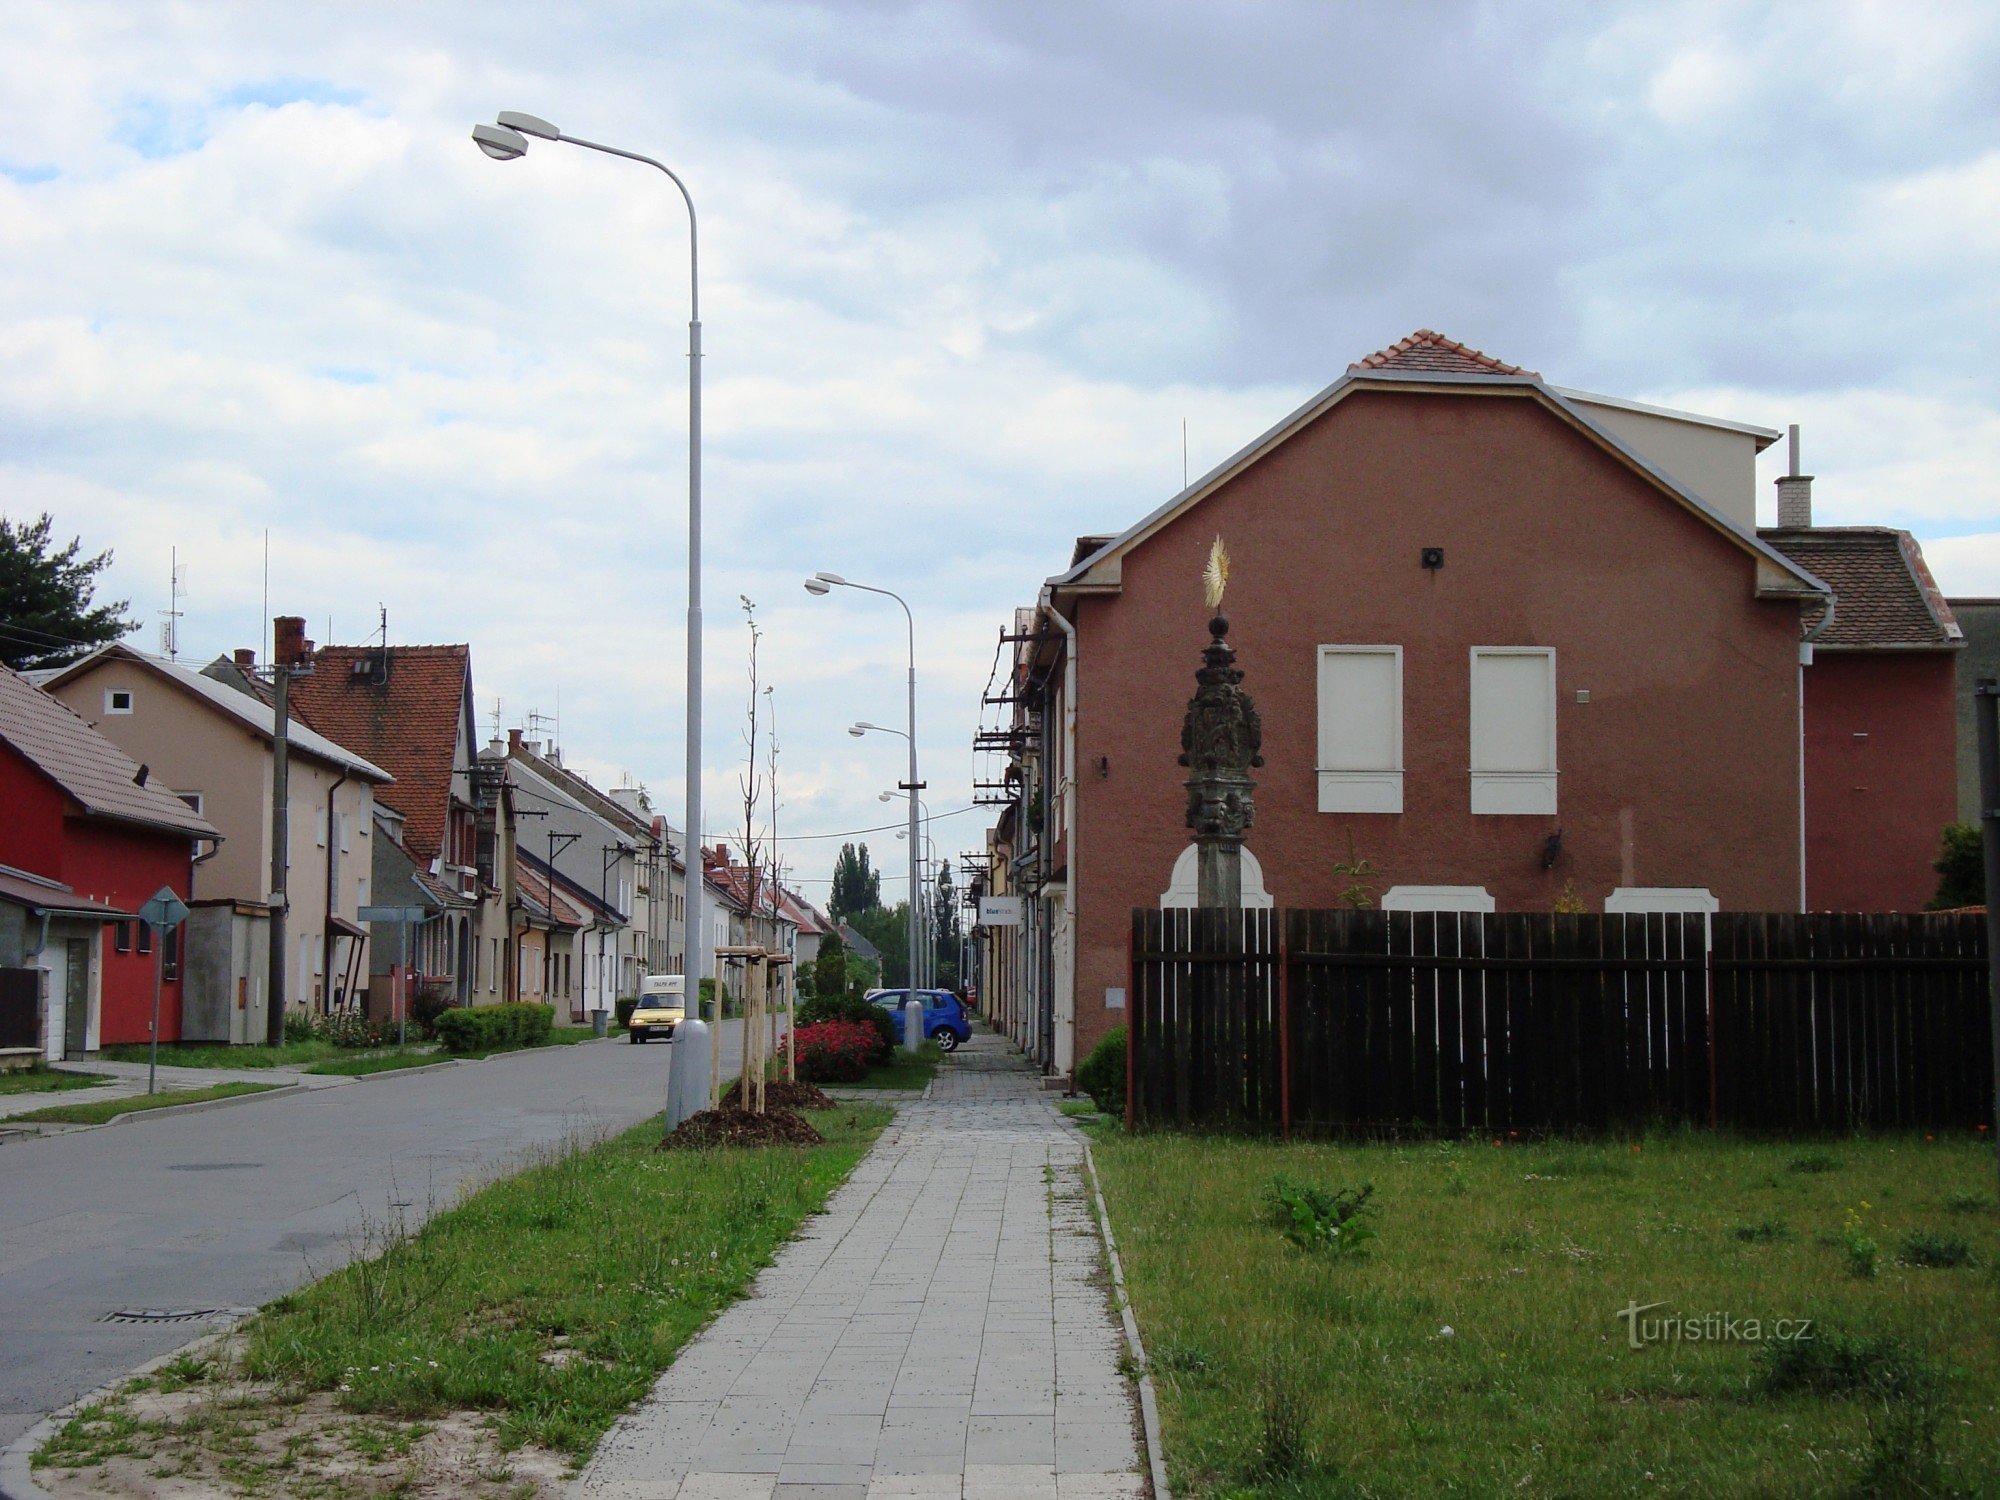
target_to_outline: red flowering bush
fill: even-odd
[[[797,1047],[797,1078],[805,1082],[857,1082],[865,1077],[877,1040],[873,1027],[847,1020],[832,1020],[797,1028],[785,1045]],[[780,1061],[784,1061],[784,1050],[781,1046]]]

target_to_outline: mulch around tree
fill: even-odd
[[[768,1109],[802,1110],[820,1110],[836,1108],[836,1102],[811,1083],[774,1078],[765,1083],[765,1101]],[[722,1103],[725,1108],[735,1108],[741,1105],[743,1084],[738,1078],[723,1095]]]
[[[699,1149],[719,1146],[818,1145],[825,1140],[811,1124],[789,1110],[773,1109],[762,1115],[728,1106],[689,1116],[663,1141],[658,1149]]]

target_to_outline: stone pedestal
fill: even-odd
[[[1241,854],[1244,837],[1254,820],[1254,782],[1248,772],[1262,766],[1260,721],[1251,697],[1240,688],[1244,673],[1234,666],[1235,652],[1227,642],[1228,621],[1219,614],[1210,621],[1211,637],[1196,675],[1197,687],[1184,718],[1180,764],[1189,769],[1187,823],[1197,850],[1198,903],[1202,907],[1242,908]]]

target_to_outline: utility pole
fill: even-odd
[[[270,864],[270,897],[268,969],[267,1045],[283,1047],[286,1008],[288,877],[288,755],[290,662],[284,658],[288,633],[274,629],[273,681],[274,695],[272,794]]]
[[[1989,1026],[1994,1068],[1993,1084],[1995,1113],[1990,1118],[2000,1121],[2000,683],[1989,677],[1978,678],[1974,696],[1975,720],[1981,795],[1980,813],[1988,952]]]

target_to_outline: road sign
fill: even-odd
[[[140,918],[156,930],[170,930],[182,924],[189,914],[189,909],[170,887],[164,886],[141,907],[139,913]]]
[[[427,920],[431,910],[422,906],[403,906],[364,905],[358,908],[357,919],[362,922],[417,923]]]

